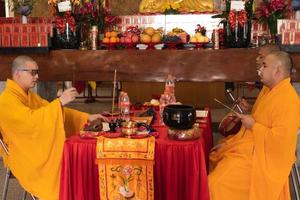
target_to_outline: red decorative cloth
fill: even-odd
[[[203,133],[199,139],[192,141],[178,141],[170,140],[167,135],[167,128],[156,124],[154,127],[159,133],[159,137],[156,141],[155,148],[155,155],[154,178],[155,200],[180,200],[184,199],[193,200],[209,200],[206,164],[207,157],[212,144],[212,138],[210,112],[209,117],[203,118],[201,126]],[[96,158],[96,139],[82,139],[78,136],[74,136],[65,141],[62,164],[60,183],[60,200],[99,200],[99,180],[98,167],[95,162]]]

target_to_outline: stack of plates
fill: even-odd
[[[156,50],[162,50],[162,49],[164,46],[164,44],[157,44],[154,46]]]

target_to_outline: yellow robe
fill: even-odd
[[[263,88],[254,106],[251,114],[256,121],[252,129],[246,129],[242,127],[238,134],[224,141],[220,148],[210,153],[210,165],[209,182],[210,200],[227,200],[229,196],[231,200],[289,200],[290,198],[288,183],[288,178],[292,165],[295,160],[295,156],[297,137],[297,132],[299,127],[300,111],[299,97],[290,83],[290,77],[281,82],[271,90],[266,87]]]
[[[6,165],[9,167],[24,189],[43,200],[58,200],[59,188],[60,166],[64,141],[66,132],[69,134],[79,130],[87,120],[87,114],[67,108],[62,108],[58,98],[50,103],[40,97],[36,94],[30,91],[26,94],[19,86],[16,82],[8,79],[4,90],[0,97],[0,128],[3,138],[9,149],[9,155],[4,157]],[[65,126],[67,130],[64,130]]]

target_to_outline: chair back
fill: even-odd
[[[3,150],[6,155],[9,155],[8,147],[6,145],[3,141],[3,139],[1,131],[0,132],[0,146],[1,146]]]

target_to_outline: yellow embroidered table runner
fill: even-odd
[[[97,160],[99,168],[100,199],[107,200],[105,199],[112,200],[116,199],[125,200],[133,199],[152,200],[154,199],[154,190],[153,169],[154,161],[155,139],[154,137],[150,137],[141,139],[117,138],[111,138],[99,137],[97,141]]]

